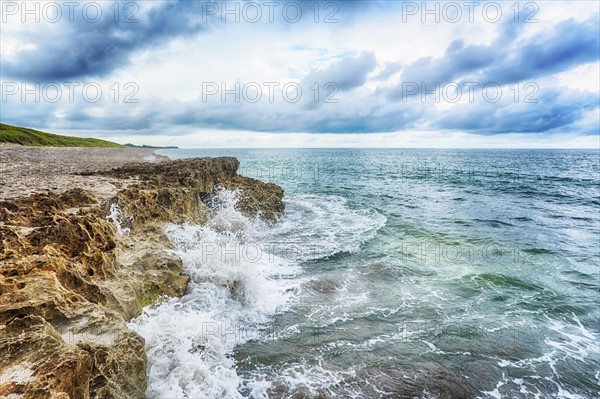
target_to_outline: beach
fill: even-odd
[[[92,192],[100,198],[104,199],[116,193],[117,187],[113,184],[117,180],[96,176],[83,176],[79,173],[108,170],[118,167],[130,162],[159,162],[167,158],[155,155],[153,149],[129,148],[94,148],[72,147],[28,147],[4,143],[0,145],[0,199],[5,199],[28,195],[33,193],[52,192],[59,193],[73,187],[78,187]],[[118,185],[127,184],[127,181],[118,181]]]

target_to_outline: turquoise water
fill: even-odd
[[[241,161],[240,174],[275,183],[285,188],[286,215],[273,227],[246,221],[243,240],[232,226],[241,217],[226,206],[216,212],[219,220],[209,229],[174,226],[172,236],[194,280],[189,295],[153,310],[139,321],[141,333],[146,337],[150,362],[149,397],[337,397],[367,397],[600,398],[599,254],[600,228],[600,157],[598,151],[566,150],[378,150],[374,149],[232,150],[159,150],[172,158],[199,156],[235,156]],[[229,259],[215,268],[205,243],[224,239],[242,243],[243,251],[256,244],[273,257]],[[192,348],[201,337],[203,353]],[[207,330],[206,323],[220,323]]]

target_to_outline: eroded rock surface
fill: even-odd
[[[205,223],[211,215],[211,200],[219,187],[241,191],[239,210],[247,215],[273,220],[283,213],[283,190],[277,186],[237,175],[238,161],[234,158],[198,158],[185,160],[128,164],[116,169],[95,172],[85,171],[85,176],[113,182],[115,195],[107,198],[76,187],[61,193],[34,194],[26,197],[10,198],[0,201],[0,398],[23,399],[86,399],[91,398],[142,399],[146,386],[146,358],[143,339],[126,324],[139,314],[144,306],[155,303],[165,296],[179,296],[185,294],[188,278],[182,274],[182,261],[168,252],[170,244],[163,233],[164,224],[186,222]]]

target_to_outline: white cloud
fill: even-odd
[[[561,85],[564,85],[572,89],[577,89],[600,93],[600,62],[581,65],[564,72],[556,75]]]
[[[484,136],[460,132],[411,131],[391,133],[353,134],[319,134],[297,133],[262,133],[234,131],[197,130],[196,132],[175,137],[163,136],[106,136],[107,139],[123,143],[146,144],[162,146],[176,145],[182,148],[598,148],[599,142],[598,136],[577,136],[562,134],[503,134],[491,136]],[[85,131],[79,133],[85,135]]]
[[[513,141],[529,147],[535,142],[544,147],[557,139],[557,146],[573,145],[566,137],[554,135],[489,136],[443,131],[436,132],[414,131],[401,133],[345,134],[289,134],[211,130],[207,127],[223,125],[223,129],[239,128],[245,121],[249,123],[248,130],[265,130],[269,122],[298,122],[298,128],[289,130],[310,131],[311,122],[323,120],[332,130],[354,120],[359,128],[371,122],[366,131],[387,131],[395,122],[394,129],[434,126],[435,112],[452,112],[455,105],[450,103],[426,104],[418,110],[411,105],[388,99],[383,92],[399,82],[399,68],[423,57],[442,57],[452,41],[459,39],[468,44],[490,45],[504,31],[500,23],[491,23],[482,18],[480,5],[475,14],[475,23],[467,22],[465,14],[459,23],[434,22],[430,16],[424,24],[419,14],[403,20],[401,3],[382,2],[368,9],[336,15],[340,23],[326,24],[304,20],[299,24],[273,23],[210,23],[210,29],[189,35],[181,35],[153,47],[139,49],[131,54],[131,62],[123,64],[106,77],[97,80],[108,95],[108,88],[118,81],[124,96],[123,84],[134,81],[139,88],[137,104],[114,103],[109,97],[94,105],[83,102],[48,104],[23,104],[19,101],[3,104],[4,114],[17,115],[24,124],[45,123],[40,128],[68,133],[78,133],[85,123],[99,128],[95,133],[90,126],[89,135],[108,137],[107,132],[121,141],[150,144],[208,146],[296,146],[511,146]],[[365,53],[373,54],[378,65],[363,87],[339,95],[340,103],[310,108],[281,103],[239,104],[201,101],[203,83],[214,82],[232,87],[234,83],[299,82],[313,71],[327,68],[340,59]],[[600,2],[538,2],[537,23],[527,25],[521,35],[525,37],[551,30],[557,22],[570,18],[581,22],[599,11]],[[576,67],[566,72],[540,79],[542,88],[564,87],[592,92],[600,90],[599,62]],[[47,31],[49,37],[60,37],[55,26],[10,23],[2,27],[2,57],[11,58],[28,46],[40,45],[23,41],[23,30]],[[588,132],[596,114],[587,110],[582,120],[574,124],[578,132]],[[388,81],[375,78],[389,63],[397,66]],[[512,16],[513,2],[502,4],[504,16]],[[141,12],[164,2],[141,2]],[[137,135],[129,135],[122,128],[129,120]],[[415,125],[404,124],[410,115],[414,116]],[[591,142],[585,137],[576,142],[587,145]],[[222,118],[222,124],[205,122]],[[81,78],[80,84],[89,83],[90,79]],[[522,9],[527,3],[517,3]]]

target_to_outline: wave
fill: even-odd
[[[333,195],[313,195],[304,194],[291,196],[285,200],[286,206],[286,215],[279,224],[272,230],[272,234],[278,238],[279,242],[284,242],[290,245],[297,245],[305,250],[296,259],[301,261],[314,260],[330,257],[336,254],[345,252],[354,253],[360,251],[361,245],[374,237],[379,229],[383,227],[387,220],[384,216],[374,210],[368,209],[355,210],[350,207],[346,198]]]
[[[213,216],[205,226],[191,225],[170,225],[166,232],[183,262],[185,272],[191,278],[186,295],[181,298],[173,298],[155,307],[145,309],[143,315],[134,321],[134,326],[145,339],[148,358],[148,384],[147,394],[149,398],[241,397],[237,390],[241,381],[236,372],[232,353],[236,345],[260,337],[262,327],[272,315],[284,310],[293,298],[300,282],[293,278],[301,272],[298,265],[276,255],[256,257],[255,247],[248,244],[260,241],[266,227],[263,222],[246,218],[235,208],[238,198],[238,192],[222,190],[217,195],[218,201],[213,204]]]
[[[293,303],[303,283],[301,262],[333,256],[338,253],[358,251],[361,244],[374,236],[378,228],[385,224],[385,218],[374,212],[350,210],[343,198],[334,196],[299,195],[286,199],[286,216],[274,225],[245,217],[236,209],[239,193],[221,189],[211,203],[213,215],[205,226],[187,224],[167,226],[166,233],[175,248],[175,253],[182,258],[185,272],[191,279],[185,296],[168,300],[154,307],[145,308],[143,314],[129,325],[145,338],[148,358],[148,398],[230,398],[243,397],[238,389],[243,385],[242,377],[237,373],[234,352],[236,346],[252,340],[268,339],[267,325],[275,315],[288,310]]]

